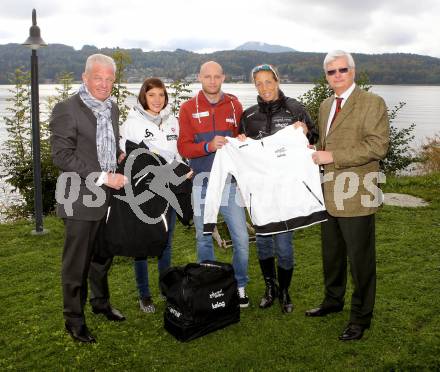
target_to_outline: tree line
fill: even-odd
[[[197,73],[201,64],[208,60],[216,60],[224,67],[227,81],[249,81],[251,68],[258,64],[269,63],[277,66],[284,82],[314,82],[323,75],[322,64],[324,53],[297,52],[271,53],[255,51],[242,51],[238,50],[220,51],[207,54],[200,54],[180,49],[173,51],[145,52],[139,49],[103,48],[99,49],[94,46],[86,45],[79,50],[63,44],[50,44],[49,46],[38,51],[40,81],[49,83],[57,81],[58,76],[66,71],[72,72],[74,81],[80,80],[86,58],[92,53],[100,53],[111,55],[117,51],[128,54],[132,60],[126,72],[126,78],[128,82],[142,82],[145,77],[156,76],[175,80],[184,79]],[[366,72],[372,84],[440,84],[440,58],[411,54],[395,53],[370,55],[354,53],[357,64],[357,72]],[[8,84],[17,68],[28,69],[30,56],[29,50],[20,44],[0,45],[0,84]]]

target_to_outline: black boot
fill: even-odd
[[[278,295],[278,287],[276,282],[275,261],[273,257],[262,260],[259,260],[260,265],[263,276],[266,286],[265,292],[260,302],[259,308],[267,308],[271,306]]]
[[[278,266],[279,293],[279,298],[281,309],[283,313],[290,313],[293,311],[293,307],[288,290],[290,285],[293,271],[293,268],[287,270],[282,268]]]

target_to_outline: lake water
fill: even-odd
[[[392,108],[400,102],[406,102],[406,104],[399,112],[397,117],[393,123],[397,128],[404,128],[415,122],[416,126],[414,133],[415,137],[412,146],[416,148],[420,146],[426,138],[440,132],[440,86],[375,85],[371,88],[373,92],[383,97],[388,107]],[[225,92],[231,93],[237,96],[242,103],[245,109],[256,102],[256,92],[253,84],[224,84],[223,88]],[[14,86],[0,85],[0,144],[6,139],[6,132],[3,117],[7,114],[6,110],[7,104],[6,99],[13,95],[8,91]],[[281,88],[287,96],[295,98],[303,94],[314,86],[311,84],[282,84]],[[40,107],[42,120],[48,114],[45,110],[45,103],[48,97],[56,94],[55,89],[58,85],[40,85]],[[0,203],[8,203],[14,200],[18,196],[9,193],[10,189],[0,179]],[[128,84],[127,86],[130,91],[137,95],[141,84]],[[193,84],[189,87],[193,94],[200,89],[200,84]],[[136,97],[130,97],[127,103],[130,105],[135,104]]]
[[[412,123],[416,123],[414,146],[419,146],[427,136],[431,136],[440,130],[440,86],[415,86],[377,85],[372,87],[372,91],[384,98],[389,108],[393,107],[400,102],[406,102],[406,104],[399,112],[398,116],[393,124],[399,128],[407,127]],[[242,103],[245,109],[256,102],[256,92],[253,84],[224,84],[224,91],[236,95]],[[6,136],[3,117],[7,114],[6,109],[7,104],[6,99],[12,95],[9,91],[13,86],[4,85],[0,85],[0,143],[4,140]],[[282,89],[287,96],[296,98],[304,93],[314,86],[310,84],[283,84]],[[45,104],[47,97],[55,94],[56,85],[40,85],[40,104],[41,116],[48,115],[45,111]],[[135,94],[137,94],[141,84],[127,84],[128,90]],[[189,87],[193,93],[200,89],[200,84],[193,84]],[[128,101],[129,105],[135,104],[135,97],[130,97]]]

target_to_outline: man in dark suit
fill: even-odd
[[[122,174],[115,173],[117,157],[120,153],[119,147],[118,114],[117,106],[111,101],[110,96],[115,77],[116,65],[110,57],[96,53],[88,58],[82,78],[83,82],[78,93],[54,107],[50,123],[52,156],[54,164],[63,171],[57,182],[57,215],[63,219],[65,227],[65,238],[62,262],[62,285],[64,304],[65,327],[73,339],[87,343],[96,342],[85,323],[84,308],[87,296],[87,276],[90,282],[92,311],[96,314],[103,314],[111,321],[121,321],[125,319],[121,313],[110,306],[107,274],[113,259],[99,257],[93,253],[99,225],[106,215],[110,188],[119,189],[124,186],[126,179]]]
[[[320,306],[306,312],[306,316],[318,317],[343,310],[347,276],[347,255],[350,266],[354,289],[351,301],[350,321],[338,339],[345,341],[362,338],[364,330],[370,327],[374,307],[376,286],[375,235],[375,214],[382,201],[380,190],[377,186],[379,174],[379,163],[386,155],[389,143],[389,124],[386,105],[381,97],[361,89],[354,84],[355,70],[354,60],[350,54],[342,51],[334,51],[326,56],[323,64],[327,80],[335,95],[323,101],[320,107],[318,123],[320,138],[317,151],[312,155],[315,163],[323,166],[324,173],[323,184],[325,203],[330,218],[321,225],[323,267],[325,291],[325,297]]]

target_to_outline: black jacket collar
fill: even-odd
[[[268,102],[264,101],[259,95],[257,96],[257,100],[260,112],[267,113],[272,113],[276,112],[285,107],[285,103],[287,99],[287,98],[281,90],[279,90],[279,97],[277,100]]]

